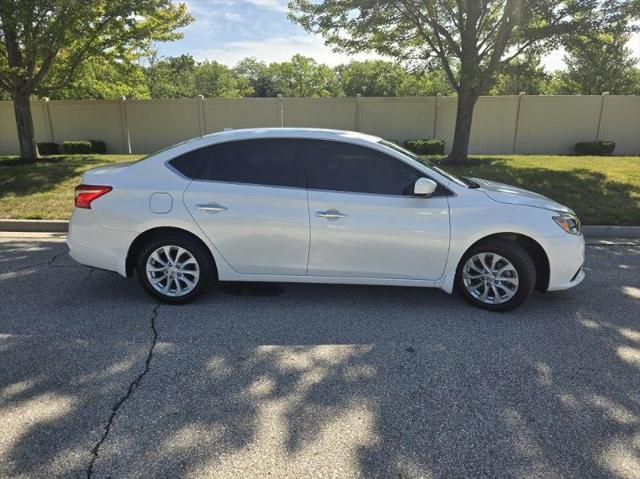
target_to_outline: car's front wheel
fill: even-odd
[[[200,244],[185,235],[171,234],[152,239],[143,247],[138,257],[137,266],[137,274],[140,281],[149,294],[164,302],[178,304],[186,303],[192,301],[206,289],[211,277],[211,261],[208,254]]]
[[[474,246],[465,254],[460,263],[457,273],[457,286],[464,296],[473,304],[484,309],[503,312],[511,310],[521,305],[530,295],[534,288],[536,281],[536,271],[535,266],[530,256],[524,248],[515,242],[499,239],[492,239],[480,243]]]

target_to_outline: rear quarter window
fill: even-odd
[[[192,179],[196,179],[200,177],[201,173],[206,165],[206,161],[209,155],[209,147],[205,147],[185,153],[169,161],[170,166],[182,175]]]

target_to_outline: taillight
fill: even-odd
[[[112,187],[108,186],[88,185],[81,184],[75,188],[75,207],[82,208],[91,209],[91,202],[96,199],[111,191]]]

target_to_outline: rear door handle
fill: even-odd
[[[217,203],[210,203],[206,204],[198,204],[196,205],[196,209],[212,213],[217,213],[222,212],[228,210],[228,208]]]
[[[319,217],[329,219],[337,219],[344,218],[348,217],[348,215],[339,211],[335,209],[328,209],[330,210],[322,211],[316,211],[316,216]]]

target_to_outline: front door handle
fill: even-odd
[[[222,212],[228,210],[228,208],[217,203],[210,203],[206,204],[198,204],[196,205],[196,209],[212,213],[217,213]]]
[[[348,217],[348,215],[339,211],[335,209],[328,209],[330,210],[322,211],[316,211],[316,216],[319,217],[329,219],[337,219],[344,218]]]

